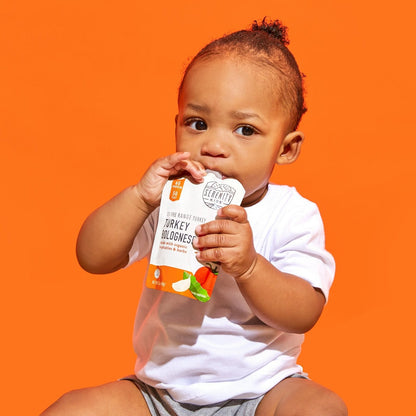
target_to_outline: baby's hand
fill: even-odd
[[[243,279],[253,269],[257,259],[257,254],[254,248],[252,232],[245,209],[236,205],[229,205],[219,210],[217,219],[213,221],[197,226],[195,230],[197,237],[194,241],[194,247],[200,251],[197,254],[197,259],[201,262],[220,262],[223,270],[237,279]]]
[[[153,209],[159,205],[163,188],[169,177],[182,173],[187,173],[197,182],[202,182],[205,175],[205,168],[198,162],[189,159],[191,153],[187,152],[178,152],[156,160],[147,170],[140,181],[136,186],[136,190],[139,197],[149,208]]]

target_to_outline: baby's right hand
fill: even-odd
[[[205,169],[200,163],[189,159],[191,153],[187,152],[178,152],[156,160],[147,170],[140,181],[136,186],[136,191],[139,197],[149,208],[151,210],[159,206],[163,188],[170,176],[178,175],[182,172],[186,172],[191,175],[194,180],[201,183],[206,173]]]

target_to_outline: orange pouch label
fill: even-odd
[[[171,188],[169,198],[171,201],[175,201],[179,200],[181,195],[185,180],[183,177],[182,179],[180,179],[172,180],[171,184]]]

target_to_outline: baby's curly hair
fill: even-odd
[[[207,59],[212,56],[225,55],[248,59],[257,64],[273,69],[277,78],[276,89],[283,105],[288,112],[290,119],[290,129],[295,131],[306,109],[304,101],[304,85],[303,81],[304,75],[300,70],[294,57],[287,47],[289,43],[286,27],[278,20],[270,20],[263,18],[262,22],[254,21],[250,29],[237,31],[212,41],[199,51],[191,61],[185,71],[179,89],[180,93],[187,74],[197,60]]]

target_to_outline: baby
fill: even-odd
[[[268,183],[274,166],[293,163],[298,157],[304,136],[297,128],[304,110],[302,73],[287,46],[286,28],[278,21],[253,23],[251,30],[241,30],[211,42],[197,54],[186,69],[179,91],[175,133],[177,152],[154,161],[137,184],[126,189],[92,213],[82,226],[77,243],[77,256],[82,267],[92,273],[110,273],[149,256],[156,228],[162,190],[169,177],[180,174],[190,175],[197,183],[203,181],[207,169],[220,172],[223,176],[236,179],[244,186],[245,194],[241,206],[229,205],[219,209],[215,220],[196,226],[194,244],[199,262],[219,262],[221,266],[211,299],[205,303],[174,294],[144,287],[137,312],[134,331],[134,346],[137,357],[134,375],[101,386],[73,391],[65,395],[45,411],[43,415],[218,415],[294,415],[339,416],[347,414],[346,406],[335,393],[309,379],[297,361],[305,333],[315,325],[325,305],[334,274],[334,258],[325,250],[323,225],[316,205],[300,196],[293,188]]]

